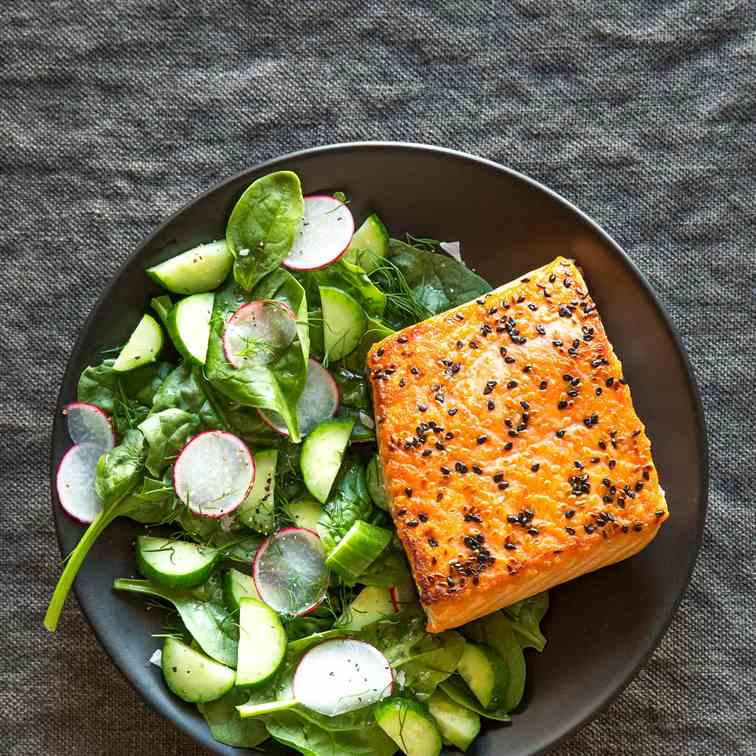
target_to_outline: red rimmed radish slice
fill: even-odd
[[[297,335],[296,315],[287,304],[274,300],[257,300],[248,303],[239,308],[225,325],[223,337],[224,353],[227,361],[235,368],[249,367],[269,364],[279,356],[294,340]]]
[[[305,615],[318,607],[325,597],[329,579],[329,572],[325,564],[325,551],[317,532],[302,528],[287,528],[279,531],[265,540],[258,548],[253,563],[253,575],[256,589],[262,601],[280,614],[291,616]]]
[[[340,392],[337,384],[328,370],[317,361],[310,357],[308,367],[306,383],[297,403],[297,411],[300,434],[304,437],[321,422],[336,415],[338,411],[340,402]],[[288,431],[285,423],[280,415],[273,411],[259,410],[260,415],[264,422],[283,436],[288,436]]]
[[[291,251],[282,265],[295,270],[311,270],[324,267],[340,258],[346,251],[351,241],[354,230],[354,222],[350,209],[343,203],[330,195],[311,195],[304,198],[304,214],[301,226]]]
[[[393,688],[393,674],[388,660],[378,649],[366,642],[349,638],[341,638],[323,642],[305,653],[298,664],[293,681],[294,698],[303,706],[331,717],[371,705],[391,695]]]
[[[102,503],[95,491],[95,479],[98,460],[105,451],[101,446],[95,443],[83,443],[72,446],[63,457],[58,468],[56,482],[58,497],[65,512],[74,519],[83,524],[90,524],[102,510]]]
[[[247,497],[255,478],[255,465],[253,457],[246,445],[238,437],[223,431],[208,431],[195,436],[184,446],[175,463],[173,473],[175,492],[193,513],[210,518],[220,518],[233,512]]]
[[[104,451],[108,451],[115,446],[115,436],[108,416],[96,406],[88,403],[75,402],[67,405],[63,408],[68,433],[74,444],[84,444],[91,443],[97,445]]]

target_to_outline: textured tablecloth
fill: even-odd
[[[554,751],[561,756],[604,754],[756,754],[755,519],[756,463],[756,230],[754,207],[756,196],[756,5],[746,2],[624,2],[620,0],[511,0],[507,2],[415,2],[115,0],[78,2],[3,0],[0,4],[0,429],[0,753],[17,754],[199,754],[201,750],[142,703],[99,647],[73,599],[69,602],[56,638],[41,630],[42,614],[60,569],[48,494],[48,442],[57,388],[79,327],[110,276],[144,236],[177,207],[226,176],[286,151],[340,141],[378,139],[421,141],[458,148],[500,161],[551,186],[594,217],[620,242],[653,285],[684,339],[701,388],[709,427],[712,481],[708,524],[695,576],[671,628],[649,665],[604,714]]]

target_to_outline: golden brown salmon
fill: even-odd
[[[644,427],[634,410],[629,389],[581,273],[571,260],[558,259],[480,298],[396,333],[373,347],[368,357],[381,461],[395,526],[403,542],[432,633],[455,627],[558,584],[635,554],[652,540],[669,514]]]

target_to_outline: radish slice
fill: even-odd
[[[347,638],[326,641],[314,647],[303,655],[296,670],[293,681],[294,696],[302,705],[326,716],[335,716],[371,705],[391,695],[393,688],[393,674],[388,660],[378,649],[366,642]]]
[[[297,334],[296,316],[289,306],[276,300],[257,300],[243,305],[226,323],[223,337],[224,353],[227,360],[233,367],[238,368],[265,365],[275,360],[294,340]]]
[[[105,413],[96,406],[88,403],[75,402],[67,405],[63,408],[68,433],[74,444],[82,444],[91,443],[97,445],[104,451],[108,451],[115,446],[115,436],[109,419]]]
[[[296,270],[309,270],[321,268],[337,260],[346,252],[354,232],[354,220],[350,211],[346,205],[330,195],[312,195],[304,198],[304,214],[299,233],[288,256],[283,262],[284,266]]]
[[[297,412],[300,434],[305,436],[324,420],[336,415],[340,402],[340,392],[337,384],[328,370],[317,361],[310,357],[308,367],[306,383],[297,403]],[[282,417],[277,412],[259,410],[259,414],[264,422],[283,436],[288,436],[288,429]]]
[[[389,590],[391,601],[394,607],[395,612],[399,612],[412,606],[416,606],[418,602],[417,594],[414,585],[410,580],[402,584],[393,586]]]
[[[330,573],[325,565],[325,551],[317,532],[302,528],[287,528],[279,531],[264,541],[259,547],[254,558],[253,571],[255,586],[262,601],[282,615],[299,616],[309,613],[319,606],[325,597]]]
[[[58,468],[56,480],[57,493],[62,507],[72,518],[83,524],[90,524],[102,510],[102,503],[95,491],[95,479],[98,460],[105,451],[100,445],[93,443],[84,443],[72,446],[63,457]]]
[[[247,497],[255,478],[255,465],[253,457],[246,445],[238,437],[223,431],[207,431],[192,438],[181,451],[174,466],[173,476],[175,492],[193,513],[210,518],[220,518],[234,511]]]

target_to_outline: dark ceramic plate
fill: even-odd
[[[418,145],[369,143],[324,147],[286,156],[245,172],[197,198],[162,225],[127,261],[101,296],[80,335],[64,376],[52,438],[52,474],[68,444],[60,408],[74,397],[79,371],[100,358],[97,350],[123,342],[158,288],[143,274],[144,268],[203,241],[224,237],[225,222],[236,199],[252,180],[272,170],[291,169],[300,175],[305,193],[341,188],[350,197],[357,220],[375,209],[395,236],[407,232],[461,242],[465,259],[495,286],[562,255],[575,258],[582,267],[631,386],[637,411],[646,423],[672,516],[657,538],[641,555],[554,589],[544,629],[549,642],[543,654],[528,652],[528,683],[525,697],[510,726],[488,726],[469,752],[477,754],[534,754],[552,745],[598,713],[623,689],[656,647],[669,624],[689,580],[699,546],[706,509],[707,483],[706,437],[698,393],[683,347],[647,282],[615,242],[576,208],[536,182],[491,162],[452,151]],[[128,520],[118,520],[95,545],[77,580],[75,593],[99,640],[133,686],[155,708],[210,751],[221,754],[245,754],[213,741],[200,714],[166,691],[159,670],[145,663],[157,644],[150,634],[160,631],[160,613],[144,611],[144,601],[111,591],[113,578],[134,574],[133,538],[140,528]],[[63,552],[71,551],[83,531],[63,514],[53,491],[53,511]]]

